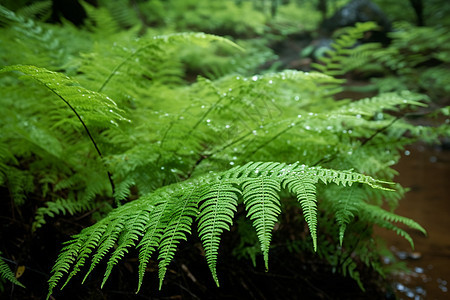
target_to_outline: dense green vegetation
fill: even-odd
[[[0,117],[0,183],[2,199],[2,239],[7,241],[0,247],[0,290],[32,299],[59,294],[61,286],[81,285],[73,280],[82,272],[86,283],[94,277],[104,285],[127,256],[138,260],[126,266],[136,278],[120,277],[141,289],[149,282],[143,275],[158,267],[159,287],[164,289],[166,275],[177,256],[177,248],[196,242],[207,263],[198,267],[209,269],[217,286],[225,269],[219,267],[223,256],[249,260],[271,272],[270,256],[290,252],[284,260],[315,257],[327,270],[351,277],[363,291],[366,285],[361,275],[370,272],[384,276],[389,272],[380,259],[386,250],[373,234],[374,225],[390,229],[413,244],[411,229],[427,234],[424,228],[413,220],[394,213],[406,189],[394,183],[395,167],[405,146],[418,141],[437,144],[449,136],[448,117],[450,49],[449,25],[440,13],[446,9],[442,1],[430,1],[421,15],[427,26],[416,27],[414,10],[404,15],[399,5],[377,0],[381,8],[389,7],[395,21],[388,45],[360,41],[381,29],[371,21],[335,31],[333,44],[325,50],[316,48],[312,40],[319,38],[319,23],[349,1],[330,1],[327,11],[316,9],[320,1],[123,1],[81,2],[82,19],[75,20],[49,1],[7,1],[0,9],[0,87],[2,91]],[[44,273],[50,289],[25,291],[14,261],[29,261],[32,254],[57,251],[39,272]],[[294,59],[308,61],[302,70],[287,69],[274,45],[297,38],[302,32],[310,40]],[[365,81],[360,100],[345,98],[354,80]],[[78,296],[95,298],[96,292],[82,290]],[[38,240],[53,234],[59,244]],[[420,125],[412,119],[418,116],[432,125]],[[28,238],[39,244],[39,249],[28,244]],[[69,240],[61,251],[60,240]],[[105,270],[103,278],[96,268]]]

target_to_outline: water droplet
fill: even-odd
[[[233,162],[228,163],[231,165],[232,165],[236,164]]]
[[[328,130],[332,130],[333,128],[333,126],[327,126],[326,129]]]
[[[162,165],[161,170],[164,170],[166,168],[163,166]]]
[[[361,118],[362,117],[359,113],[358,115],[357,113],[356,118]]]
[[[311,116],[313,115],[315,115],[311,112],[307,114]]]
[[[407,156],[411,155],[410,154],[410,151],[409,150],[405,150],[404,154]]]
[[[300,118],[303,116],[299,115],[296,117]]]
[[[352,155],[353,153],[351,150],[347,152],[348,155]]]
[[[253,135],[257,135],[257,131],[255,130],[252,131]]]
[[[306,127],[305,125],[305,128],[306,130],[310,130],[311,128],[311,127],[307,125]]]
[[[300,97],[298,96],[296,96],[294,97],[295,101],[299,101]]]
[[[407,291],[406,294],[407,297],[412,298],[414,297],[414,293],[411,291]]]
[[[424,269],[420,267],[415,267],[414,270],[415,272],[420,274],[423,273],[424,273]]]
[[[416,293],[424,295],[426,292],[427,291],[423,290],[425,289],[419,286],[418,286],[416,288],[415,287]]]
[[[205,105],[202,105],[201,108],[204,109],[205,107]]]
[[[253,82],[254,81],[257,81],[258,80],[258,76],[256,75],[252,77]]]
[[[184,116],[180,116],[179,119],[182,120],[184,119]]]
[[[271,80],[270,79],[268,83],[271,84],[274,82]]]

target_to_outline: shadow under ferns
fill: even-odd
[[[0,129],[0,183],[7,188],[14,204],[19,210],[30,194],[38,195],[42,202],[35,212],[33,231],[41,230],[53,216],[96,211],[97,223],[82,230],[66,243],[55,263],[49,281],[48,299],[62,283],[62,288],[85,267],[87,271],[83,281],[105,260],[107,264],[102,286],[128,252],[132,251],[139,258],[137,291],[145,284],[144,275],[157,260],[160,289],[179,244],[195,231],[200,240],[206,261],[215,282],[219,286],[218,257],[222,235],[232,228],[237,210],[256,234],[257,249],[243,246],[237,250],[244,258],[262,255],[267,271],[273,230],[280,225],[280,213],[298,207],[305,224],[305,244],[287,240],[285,245],[295,252],[317,252],[337,271],[351,276],[364,289],[357,267],[358,261],[383,274],[375,240],[371,238],[371,228],[376,225],[393,230],[412,243],[411,237],[398,223],[425,233],[424,229],[414,221],[392,213],[404,193],[404,188],[391,182],[395,174],[393,168],[403,146],[424,135],[431,141],[437,140],[439,131],[427,127],[413,126],[402,119],[403,113],[425,106],[426,97],[406,91],[381,94],[373,98],[335,101],[332,96],[342,90],[343,81],[318,72],[306,73],[292,70],[249,76],[238,75],[228,68],[227,74],[211,81],[200,76],[193,84],[186,83],[181,49],[190,47],[221,48],[231,56],[246,51],[226,38],[200,33],[154,35],[150,33],[137,39],[137,30],[113,32],[113,37],[91,42],[100,31],[82,31],[72,37],[80,42],[81,55],[63,48],[56,59],[43,59],[55,51],[47,39],[64,44],[63,27],[28,22],[2,7],[1,13],[8,16],[7,26],[0,28],[1,33],[25,35],[24,40],[31,39],[38,52],[27,51],[27,59],[22,62],[10,52],[1,58],[6,66],[1,69],[0,83],[3,91]],[[9,271],[1,264],[2,277],[15,282]],[[391,210],[380,208],[386,202]],[[23,30],[33,26],[33,31]]]

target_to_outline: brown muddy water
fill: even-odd
[[[438,147],[434,148],[418,144],[408,147],[396,168],[399,173],[395,180],[410,190],[401,202],[399,207],[395,212],[400,215],[411,218],[420,223],[428,232],[427,237],[417,232],[407,230],[411,235],[416,246],[413,251],[408,242],[394,233],[381,230],[377,232],[387,240],[387,245],[395,254],[398,258],[406,263],[411,272],[400,272],[395,275],[394,288],[399,299],[450,299],[450,294],[448,290],[450,278],[450,187],[450,151]]]

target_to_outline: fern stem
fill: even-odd
[[[368,138],[362,142],[360,147],[362,147],[375,137],[377,135],[380,133],[381,133],[387,129],[391,126],[397,121],[403,117],[401,116],[396,116],[391,122],[385,126],[377,130]]]
[[[285,133],[289,130],[295,126],[289,126],[277,134],[272,137],[268,140],[264,142],[253,151],[250,153],[248,153],[244,159],[245,160],[252,156],[257,152],[279,137]]]
[[[101,152],[99,148],[92,135],[87,126],[73,106],[58,93],[52,88],[47,85],[44,85],[49,89],[63,101],[72,111],[76,116],[81,123],[84,128],[96,151],[102,161],[104,162],[102,153]],[[115,192],[115,185],[112,178],[112,175],[105,165],[105,167],[111,187],[112,192],[113,196]]]

